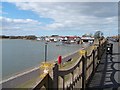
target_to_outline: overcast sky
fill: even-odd
[[[38,3],[32,2],[3,2],[1,6],[0,7],[2,10],[2,15],[0,16],[0,20],[2,23],[2,34],[5,35],[33,35],[42,36],[55,34],[62,35],[78,35],[80,36],[86,33],[90,33],[94,34],[95,32],[99,30],[103,32],[105,36],[118,34],[118,3],[116,2],[65,2],[44,2],[46,3],[40,2],[36,2]]]

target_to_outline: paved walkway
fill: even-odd
[[[113,54],[111,57],[110,55],[106,56],[106,54],[104,54],[100,63],[94,75],[93,76],[93,77],[89,82],[87,90],[89,89],[100,90],[120,90],[120,46],[118,46],[118,43],[113,43]]]

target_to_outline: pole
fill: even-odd
[[[47,60],[47,43],[45,43],[45,63]]]
[[[87,52],[85,52],[85,54],[82,58],[82,90],[86,90],[86,78],[87,72],[86,74],[87,62]]]
[[[57,62],[53,68],[53,88],[54,90],[58,90],[58,84],[59,86],[58,77],[59,70],[58,72],[58,67]]]

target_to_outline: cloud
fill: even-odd
[[[80,2],[58,2],[60,3],[54,2],[11,2],[14,4],[21,10],[29,10],[34,12],[32,13],[36,13],[40,18],[49,18],[53,20],[55,22],[48,24],[47,24],[43,26],[38,26],[39,21],[31,20],[31,21],[29,19],[23,20],[19,19],[15,20],[11,20],[9,21],[9,19],[6,21],[11,22],[10,21],[16,24],[17,27],[19,23],[20,25],[18,26],[24,25],[22,24],[26,24],[30,26],[31,26],[31,23],[32,23],[33,27],[38,28],[44,30],[77,30],[81,32],[85,30],[88,31],[88,30],[90,31],[91,29],[91,32],[94,31],[102,29],[103,31],[111,28],[115,28],[117,27],[118,19],[117,21],[118,9],[118,3],[108,2],[99,2],[101,3],[95,2],[84,2],[86,3]],[[38,25],[35,25],[36,24]]]
[[[119,2],[119,0],[2,0],[5,2]]]
[[[38,21],[30,19],[13,19],[4,17],[0,17],[0,20],[4,23],[2,24],[6,23],[4,24],[9,23],[10,23],[13,24],[11,23],[16,24],[31,24],[29,23],[34,24],[40,24]]]
[[[41,23],[35,20],[29,19],[15,19],[3,17],[0,17],[0,22],[2,22],[2,30],[29,30],[34,29],[40,25]]]
[[[30,2],[28,3],[15,3],[15,4],[19,9],[26,10],[30,10],[37,14],[41,17],[43,17],[50,18],[54,20],[54,23],[45,26],[47,27],[44,28],[48,29],[52,30],[53,29],[57,29],[55,30],[62,28],[70,27],[71,28],[80,27],[86,25],[94,25],[92,26],[98,25],[111,24],[115,24],[117,16],[117,3],[85,3],[75,3],[77,2],[71,3],[38,3]]]

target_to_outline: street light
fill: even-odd
[[[47,60],[47,45],[48,43],[46,41],[45,46],[45,63]]]

